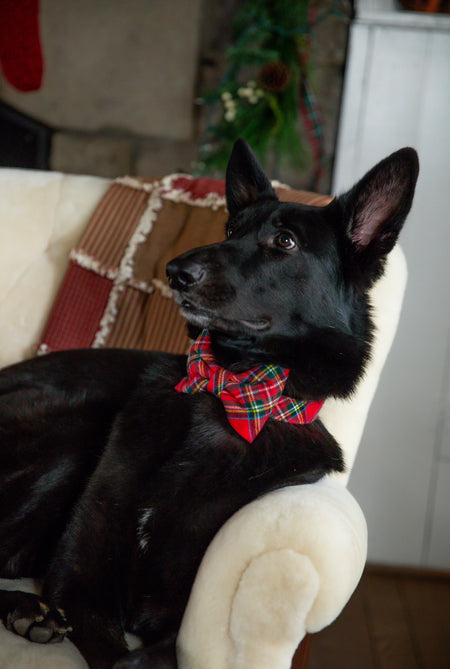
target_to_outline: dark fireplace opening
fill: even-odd
[[[38,169],[50,170],[50,157],[52,133],[52,129],[41,122],[15,109],[9,105],[0,101],[0,167],[12,167]]]

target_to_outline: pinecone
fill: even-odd
[[[268,63],[261,68],[258,74],[258,82],[262,88],[272,93],[278,93],[287,89],[292,77],[291,69],[280,61],[274,61],[269,63]]]

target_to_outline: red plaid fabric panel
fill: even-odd
[[[51,315],[44,332],[42,341],[45,345],[45,350],[54,351],[58,350],[90,347],[93,341],[108,301],[113,282],[109,279],[96,274],[81,267],[71,261],[58,294],[53,305]]]
[[[192,200],[203,199],[211,193],[214,193],[219,196],[224,197],[225,195],[225,181],[222,179],[217,179],[204,177],[198,178],[193,178],[189,176],[178,176],[172,181],[171,188],[180,190],[184,193],[189,194]]]
[[[227,414],[227,418],[234,430],[250,443],[254,440],[270,417],[280,421],[303,424],[313,421],[317,416],[323,402],[309,402],[297,401],[282,394],[289,375],[289,370],[273,365],[261,365],[243,373],[235,374],[219,366],[216,361],[212,352],[209,333],[205,330],[194,343],[188,358],[188,376],[174,388],[179,392],[192,393],[206,391],[215,394],[222,402]]]

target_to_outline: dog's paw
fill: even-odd
[[[36,643],[52,643],[62,641],[66,635],[71,629],[68,624],[63,611],[57,608],[50,608],[36,596],[28,593],[19,593],[26,596],[21,597],[14,609],[7,615],[6,622],[6,628],[11,631]]]

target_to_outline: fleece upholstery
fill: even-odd
[[[59,173],[10,169],[0,169],[0,367],[31,356],[39,339],[63,275],[68,263],[69,252],[78,240],[98,201],[109,186],[108,180],[93,177],[75,176],[69,177]]]
[[[345,453],[346,471],[311,485],[291,487],[271,493],[243,508],[228,521],[215,537],[204,556],[187,607],[178,639],[179,666],[185,669],[289,669],[293,653],[306,632],[316,632],[332,622],[340,613],[357,585],[365,563],[367,547],[366,525],[360,507],[345,487],[354,461],[372,398],[396,330],[406,279],[406,264],[398,246],[390,255],[385,274],[372,290],[372,301],[377,332],[373,355],[364,378],[350,400],[327,400],[321,412],[321,418],[340,443]],[[104,179],[21,170],[3,169],[0,173],[0,367],[33,355],[67,265],[69,251],[78,241],[96,205],[112,182]],[[0,669],[82,669],[87,665],[70,641],[46,646],[31,643],[8,632],[0,624]],[[3,581],[0,587],[37,587],[30,581]]]

